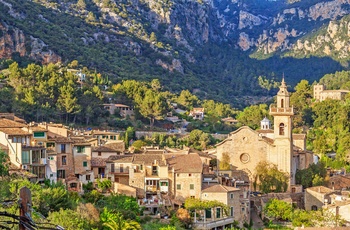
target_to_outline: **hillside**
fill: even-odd
[[[76,1],[64,0],[53,1],[45,0],[0,0],[0,59],[12,58],[24,65],[32,61],[43,63],[79,61],[82,65],[101,72],[115,83],[125,79],[150,80],[156,78],[171,91],[178,92],[183,89],[189,89],[202,98],[216,99],[233,104],[241,104],[239,97],[246,95],[261,96],[269,93],[259,84],[258,77],[263,76],[271,80],[279,80],[284,72],[287,82],[293,86],[302,79],[312,81],[320,79],[323,75],[347,68],[349,57],[346,40],[348,36],[347,25],[348,18],[344,16],[350,12],[348,1],[301,1],[289,4],[281,1],[231,1],[205,0],[191,1],[169,0],[165,1],[149,0],[125,0],[121,1],[101,0],[80,0]]]

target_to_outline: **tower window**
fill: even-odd
[[[281,108],[284,108],[284,99],[281,99]]]
[[[284,135],[284,130],[285,126],[284,123],[281,123],[279,126],[279,135]]]

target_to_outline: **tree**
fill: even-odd
[[[219,167],[220,170],[229,170],[230,168],[230,158],[229,153],[225,152],[222,155],[222,159],[220,160]]]
[[[0,177],[8,176],[9,174],[9,164],[10,166],[9,158],[6,152],[4,152],[1,148],[0,150]]]
[[[179,96],[177,97],[176,102],[181,105],[183,106],[187,109],[192,109],[199,104],[199,100],[198,97],[192,94],[187,90],[182,90]]]
[[[138,105],[139,111],[141,115],[147,118],[149,118],[150,122],[150,126],[153,127],[154,121],[157,118],[161,118],[164,114],[166,110],[167,106],[167,105],[163,97],[159,94],[158,95],[155,91],[148,89],[145,93],[145,95],[143,99]]]
[[[58,104],[57,105],[58,107],[61,111],[66,113],[66,123],[68,123],[68,118],[69,114],[71,114],[79,112],[81,108],[78,104],[78,100],[75,94],[74,82],[71,80],[69,80],[66,85],[64,85],[59,89],[60,93],[59,97],[57,101]]]
[[[288,173],[283,172],[278,169],[277,165],[272,164],[265,161],[260,161],[256,167],[255,172],[255,181],[254,183],[259,185],[259,189],[263,192],[265,193],[276,192],[284,192],[286,191],[288,187],[289,177]]]
[[[69,209],[61,209],[58,211],[54,212],[50,212],[47,219],[48,221],[49,219],[50,223],[62,226],[66,229],[69,230],[77,230],[92,229],[87,220],[83,218],[80,214],[73,210]]]
[[[293,209],[291,204],[281,200],[275,199],[270,199],[267,203],[264,209],[264,212],[267,217],[272,218],[275,220],[290,220],[292,216],[292,213]]]
[[[254,129],[256,129],[260,127],[260,123],[263,118],[265,117],[269,117],[268,108],[266,104],[262,104],[258,105],[253,105],[245,108],[242,112],[238,113],[237,118],[237,120],[241,123],[250,127]]]
[[[104,208],[102,213],[101,214],[101,220],[104,226],[111,230],[141,230],[141,227],[139,223],[135,221],[131,220],[125,220],[122,214],[118,212],[116,213],[109,212],[106,208]]]

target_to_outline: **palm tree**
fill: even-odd
[[[120,213],[118,213],[112,216],[115,218],[108,218],[106,222],[103,223],[103,225],[111,230],[141,230],[141,227],[139,223],[133,220],[125,220],[122,214]]]

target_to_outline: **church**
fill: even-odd
[[[289,186],[289,191],[292,185],[295,185],[295,174],[297,169],[302,169],[306,168],[313,163],[313,153],[306,150],[306,134],[292,134],[292,121],[294,113],[293,108],[290,104],[290,95],[287,89],[286,83],[283,79],[279,90],[277,94],[277,105],[271,105],[269,112],[274,119],[274,126],[272,130],[270,122],[266,117],[261,122],[261,126],[259,130],[254,130],[246,126],[241,127],[235,131],[231,132],[228,137],[216,146],[216,155],[219,162],[222,158],[224,153],[228,154],[230,158],[230,163],[235,169],[245,171],[249,176],[251,180],[255,173],[255,168],[259,162],[264,161],[277,165],[279,170],[288,173],[290,177]]]

